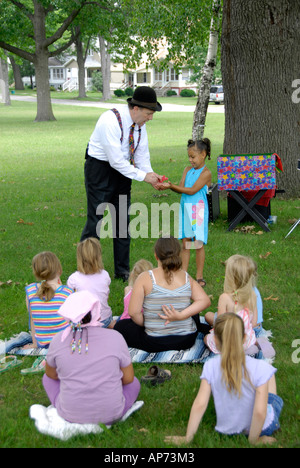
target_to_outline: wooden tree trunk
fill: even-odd
[[[300,131],[300,105],[293,97],[294,89],[293,84],[299,77],[300,49],[300,15],[299,2],[294,0],[253,0],[249,1],[239,0],[223,0],[222,56],[222,71],[224,91],[225,115],[225,137],[223,150],[224,154],[275,152],[282,158],[284,172],[277,175],[277,185],[286,191],[286,197],[299,197],[299,170],[297,173],[297,163],[300,153],[299,141]]]
[[[78,69],[78,85],[79,87],[78,98],[84,98],[86,97],[85,76],[85,71],[84,64],[85,66],[85,61],[82,42],[80,33],[79,35],[78,33],[75,43],[77,59]],[[79,29],[78,25],[75,29],[77,28]]]
[[[48,61],[49,55],[47,50],[45,49],[37,58],[36,62],[34,63],[36,72],[35,77],[36,82],[37,98],[37,114],[35,120],[36,122],[45,121],[49,121],[56,120],[53,113],[52,108],[50,92],[49,80]]]
[[[13,70],[15,85],[15,90],[24,90],[24,86],[21,75],[20,68],[20,67],[16,62],[13,55],[11,54],[10,53],[9,57],[11,65]]]
[[[36,0],[34,0],[34,13],[33,20],[34,32],[36,47],[36,52],[34,56],[35,76],[36,80],[37,98],[37,113],[35,121],[47,121],[56,120],[53,114],[51,101],[49,81],[48,61],[49,57],[49,52],[47,46],[45,46],[46,37],[45,18],[45,11],[43,5]]]
[[[199,94],[194,114],[193,130],[192,137],[194,140],[198,139],[202,139],[204,131],[208,104],[209,104],[210,90],[213,78],[216,63],[218,44],[220,22],[221,0],[214,0],[212,11],[212,17],[211,21],[209,43],[206,61],[204,67],[200,86],[199,90]]]
[[[99,36],[100,48],[101,64],[101,68],[103,83],[103,93],[102,100],[106,101],[107,100],[111,99],[110,84],[111,74],[110,70],[111,62],[110,56],[108,52],[108,45],[105,41],[103,37]]]

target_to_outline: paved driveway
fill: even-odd
[[[56,99],[52,98],[51,100],[52,104],[71,105],[85,107],[93,107],[106,109],[110,109],[119,104],[112,103],[89,101],[83,101],[64,99]],[[195,112],[195,106],[188,106],[173,104],[163,103],[163,111],[170,112]],[[11,100],[15,100],[31,102],[36,102],[36,97],[32,96],[23,96],[11,95]],[[217,105],[213,104],[208,106],[208,113],[224,113],[224,105]],[[119,105],[127,105],[123,103]]]

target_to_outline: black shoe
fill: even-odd
[[[127,282],[129,277],[129,274],[127,273],[125,274],[117,275],[116,273],[114,276],[115,279],[120,279],[124,282]]]

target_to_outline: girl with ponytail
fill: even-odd
[[[244,342],[244,350],[248,350],[251,346],[256,344],[256,337],[254,329],[257,324],[257,316],[256,295],[254,289],[255,284],[256,266],[254,262],[251,258],[240,255],[232,255],[226,262],[224,286],[224,293],[219,297],[217,317],[228,312],[233,312],[240,316],[244,322],[246,338]],[[204,341],[211,351],[216,354],[219,352],[215,340],[215,333],[212,329],[209,334],[205,336]],[[215,318],[215,314],[211,312],[205,313],[205,319],[209,324],[213,326]]]
[[[215,338],[220,354],[209,360],[204,364],[199,392],[193,404],[191,411],[187,429],[186,436],[168,436],[165,441],[179,445],[191,442],[197,431],[206,410],[212,392],[214,403],[217,419],[215,430],[221,433],[230,435],[237,434],[247,434],[250,444],[272,443],[277,441],[271,435],[280,428],[279,418],[283,405],[283,401],[277,394],[275,376],[276,369],[265,361],[246,356],[243,347],[243,342],[245,338],[243,321],[236,313],[226,313],[217,318],[215,325]]]
[[[115,326],[115,330],[119,331],[124,337],[129,347],[137,348],[150,352],[187,349],[194,345],[197,335],[197,317],[200,326],[199,313],[210,305],[210,300],[199,284],[188,275],[186,271],[182,271],[181,248],[178,240],[171,236],[161,238],[156,241],[154,252],[158,267],[141,273],[134,284],[128,310],[131,319],[118,321]]]
[[[190,165],[184,169],[182,177],[179,186],[170,182],[170,181],[158,184],[158,190],[170,189],[175,192],[181,194],[179,220],[179,231],[178,238],[182,240],[182,266],[183,270],[188,271],[190,256],[190,249],[196,249],[196,266],[197,270],[196,277],[198,283],[203,287],[207,284],[203,278],[203,274],[205,259],[204,245],[207,244],[209,211],[207,197],[208,189],[211,185],[212,177],[211,173],[206,164],[206,159],[211,160],[211,141],[207,138],[200,140],[188,140],[187,147],[188,156]]]
[[[25,287],[26,295],[26,303],[29,314],[31,326],[32,344],[26,347],[35,347],[48,348],[51,341],[54,335],[67,327],[68,323],[59,314],[59,309],[69,295],[73,293],[72,289],[62,284],[60,277],[62,273],[61,263],[55,254],[48,251],[37,254],[32,261],[32,267],[34,275],[37,281]]]

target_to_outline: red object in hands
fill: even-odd
[[[166,181],[169,179],[165,176],[162,176],[161,181],[162,182]]]

